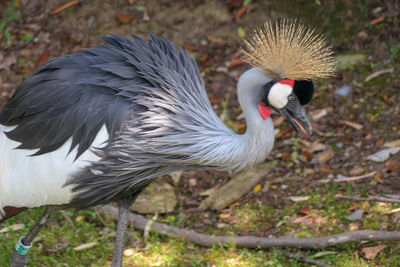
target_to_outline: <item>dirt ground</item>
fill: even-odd
[[[278,131],[275,146],[267,161],[274,162],[273,173],[259,184],[265,188],[264,182],[274,180],[274,184],[268,191],[254,190],[240,199],[237,204],[252,203],[269,203],[279,210],[287,204],[289,196],[298,196],[311,189],[318,190],[326,185],[320,180],[344,177],[359,177],[372,172],[368,177],[355,180],[350,191],[347,185],[338,184],[338,192],[345,194],[377,195],[394,197],[400,194],[400,152],[379,162],[368,160],[368,156],[387,148],[400,147],[400,77],[399,73],[400,53],[400,5],[397,0],[387,1],[370,0],[362,1],[251,1],[245,9],[243,1],[237,0],[207,1],[195,0],[191,1],[121,0],[92,1],[82,0],[77,4],[56,13],[58,7],[73,1],[59,0],[19,0],[13,7],[21,16],[7,24],[11,37],[10,41],[1,32],[0,51],[0,104],[4,105],[18,85],[35,67],[50,58],[71,53],[103,43],[98,37],[109,33],[126,35],[133,34],[145,37],[150,32],[167,37],[176,44],[188,50],[198,63],[206,84],[210,99],[217,113],[229,125],[239,132],[245,132],[245,125],[236,97],[235,88],[238,77],[249,67],[238,60],[243,38],[251,32],[253,28],[269,18],[288,17],[297,17],[320,32],[325,33],[339,59],[339,70],[336,76],[326,81],[316,81],[317,88],[314,100],[306,107],[315,133],[307,140],[300,139],[292,129],[275,114],[274,119]],[[204,197],[199,193],[229,180],[233,174],[208,171],[188,171],[183,173],[177,191],[183,192],[179,200],[190,216],[190,208],[196,208]],[[203,232],[205,226],[223,221],[217,212],[211,212],[210,217],[185,225]],[[0,12],[5,16],[3,12],[11,1],[0,1]],[[257,233],[265,234],[258,228]]]

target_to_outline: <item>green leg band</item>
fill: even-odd
[[[22,241],[25,236],[24,236],[20,237],[20,238],[15,246],[15,249],[18,254],[22,255],[26,255],[31,247],[32,247],[32,244],[31,244],[28,246],[24,245],[22,242]]]

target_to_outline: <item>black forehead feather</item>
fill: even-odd
[[[313,97],[314,90],[314,86],[312,81],[310,80],[296,80],[294,84],[294,93],[297,97],[302,106],[310,102]]]

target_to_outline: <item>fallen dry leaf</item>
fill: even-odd
[[[170,178],[171,177],[175,184],[178,184],[182,175],[183,171],[176,171],[169,174]]]
[[[284,129],[280,129],[278,133],[277,133],[275,137],[277,138],[277,139],[282,137],[287,133],[292,131],[292,128],[290,127]]]
[[[302,155],[305,156],[308,161],[310,161],[313,157],[314,156],[313,153],[305,149],[302,150]]]
[[[398,217],[400,214],[400,208],[398,208],[385,212],[385,214],[397,214],[399,215],[395,217]],[[395,219],[394,221],[396,221]]]
[[[48,54],[47,50],[44,50],[44,51],[39,58],[36,63],[35,66],[36,67],[44,63],[48,60]]]
[[[311,143],[311,142],[304,140],[300,140],[300,141],[310,153],[326,150],[326,145],[323,144],[318,141],[320,140],[315,140],[315,141]]]
[[[379,17],[370,21],[370,25],[372,26],[380,23],[384,21],[385,17],[384,15],[383,15]]]
[[[351,231],[355,231],[360,229],[360,225],[357,223],[350,223],[348,227],[348,230]]]
[[[262,189],[262,185],[260,184],[256,184],[258,185],[254,186],[253,190],[254,192],[258,192]]]
[[[225,44],[226,43],[223,39],[214,37],[212,36],[208,36],[208,40],[213,43],[221,44]]]
[[[354,221],[361,220],[364,213],[364,210],[362,209],[358,209],[356,210],[350,214],[344,217],[347,219],[351,221]]]
[[[233,67],[245,64],[246,62],[243,60],[239,58],[233,58],[235,59],[231,59],[228,64],[228,65],[230,68]]]
[[[241,7],[235,14],[235,19],[238,20],[243,16],[248,9],[249,7],[249,5],[245,5]]]
[[[313,142],[309,148],[310,152],[313,152],[322,151],[326,149],[326,145],[325,145],[321,143],[320,144],[317,140]]]
[[[340,120],[339,122],[351,127],[357,130],[359,130],[363,129],[364,126],[358,123],[344,120]]]
[[[332,108],[325,108],[321,109],[318,109],[311,112],[311,117],[313,121],[316,121],[327,115],[331,110],[332,112]]]
[[[362,174],[364,172],[364,168],[360,167],[356,167],[356,168],[351,169],[349,172],[350,175],[354,176]]]
[[[127,248],[129,249],[125,249],[123,253],[124,256],[127,257],[132,256],[135,252],[136,251],[132,248]]]
[[[397,140],[389,142],[383,144],[383,147],[388,148],[400,147],[400,139]]]
[[[97,245],[99,243],[96,241],[94,242],[83,244],[74,248],[73,249],[73,250],[78,251],[86,249],[91,248]]]
[[[330,173],[334,170],[331,168],[327,167],[323,167],[321,170],[321,172],[326,173]]]
[[[334,154],[333,150],[329,147],[328,149],[324,151],[317,154],[316,157],[317,161],[320,163],[324,162],[328,160],[334,156]]]
[[[311,257],[314,258],[318,258],[328,255],[336,254],[339,252],[335,251],[320,251],[322,252],[318,252]]]
[[[132,15],[127,15],[121,12],[117,12],[116,15],[117,18],[119,22],[123,23],[127,23],[135,19],[136,17]]]
[[[312,215],[306,215],[306,216],[295,218],[296,219],[292,220],[292,223],[297,224],[308,226],[322,225],[327,223],[328,221],[328,217],[316,217]]]
[[[207,61],[209,57],[208,56],[207,54],[202,54],[198,59],[198,61],[203,62],[203,63]]]
[[[35,68],[22,68],[18,71],[20,72],[18,73],[27,74],[31,73],[34,69]]]
[[[17,231],[22,229],[26,227],[25,226],[24,224],[14,224],[9,226],[8,226],[1,229],[0,232],[0,233],[4,233],[10,231],[10,230]]]
[[[290,200],[291,200],[295,202],[299,202],[307,200],[311,197],[309,196],[291,196],[287,198]]]
[[[367,159],[370,160],[377,162],[382,162],[387,160],[390,156],[395,154],[399,152],[400,151],[400,147],[391,147],[393,148],[388,148],[380,151],[368,156]]]
[[[273,125],[276,127],[283,123],[285,119],[283,116],[279,116],[274,119],[273,120]]]
[[[222,213],[218,215],[220,216],[219,217],[222,219],[226,219],[232,216],[230,215],[232,214],[226,213]]]
[[[189,180],[189,184],[192,188],[193,187],[197,186],[197,180],[194,178],[190,178]]]
[[[384,165],[385,165],[386,168],[392,172],[394,172],[399,168],[399,164],[396,163],[398,162],[391,160],[387,160]]]
[[[306,207],[303,207],[299,209],[299,213],[303,214],[304,215],[308,215],[312,212],[311,211],[309,206],[304,206]]]
[[[242,27],[238,27],[237,32],[238,36],[243,39],[244,37],[245,39],[247,32],[246,34],[246,30]]]
[[[192,51],[196,51],[197,49],[197,48],[194,44],[188,43],[187,43],[182,46],[186,49],[184,50]]]
[[[361,249],[362,254],[363,254],[365,259],[371,260],[375,258],[379,252],[386,248],[388,246],[386,245],[378,245],[380,246],[372,247],[365,247]]]
[[[65,242],[57,243],[53,246],[49,248],[45,248],[46,251],[49,252],[53,253],[66,248],[71,244],[67,241],[63,241]]]
[[[211,195],[218,187],[214,187],[209,189],[208,189],[199,193],[199,195],[203,197]]]
[[[232,8],[237,8],[241,6],[242,6],[242,5],[244,1],[245,0],[231,0],[229,4],[229,7]]]
[[[332,182],[332,181],[337,183],[342,182],[351,182],[359,180],[368,178],[374,175],[375,175],[376,172],[374,171],[366,174],[364,174],[359,176],[347,177],[340,175],[337,176],[339,177],[332,180],[333,179],[321,179],[317,182],[321,183],[325,183]]]
[[[0,70],[3,69],[7,71],[7,73],[10,69],[10,68],[12,65],[17,63],[16,57],[12,55],[10,55],[4,58],[1,52],[0,55]]]

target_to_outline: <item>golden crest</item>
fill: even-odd
[[[284,19],[273,23],[268,21],[262,26],[254,31],[251,37],[245,43],[245,47],[243,48],[244,60],[254,66],[261,68],[273,79],[283,79],[287,78],[297,80],[308,80],[318,78],[326,78],[332,76],[335,72],[335,62],[332,49],[327,43],[324,36],[315,33],[314,29],[308,28],[296,20]]]

